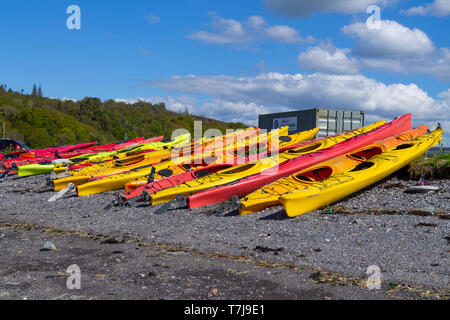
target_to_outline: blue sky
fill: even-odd
[[[387,119],[409,111],[413,113],[415,124],[424,123],[431,125],[439,121],[450,131],[450,46],[448,34],[450,27],[450,0],[411,1],[403,0],[347,0],[337,1],[273,0],[227,1],[205,0],[151,1],[18,0],[4,3],[0,15],[0,25],[5,41],[0,41],[1,81],[16,90],[30,91],[34,82],[42,84],[45,96],[78,99],[88,96],[129,101],[143,99],[154,102],[164,102],[173,110],[183,110],[187,107],[194,113],[225,120],[255,123],[258,113],[264,113],[318,107],[334,107],[366,110],[368,120]],[[377,4],[381,10],[381,24],[379,29],[369,30],[365,21],[371,16],[365,12],[369,4]],[[78,5],[81,10],[81,30],[67,30],[68,5]]]

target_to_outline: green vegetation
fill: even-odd
[[[405,169],[400,171],[399,176],[403,178],[413,179],[414,180],[422,178],[422,176],[427,179],[448,179],[450,176],[450,153],[445,153],[443,154],[439,154],[428,157],[423,156],[414,161],[410,164]]]
[[[163,135],[169,139],[174,130],[182,128],[187,130],[193,134],[195,120],[201,120],[203,132],[211,128],[220,129],[224,134],[226,129],[246,128],[243,123],[227,123],[207,118],[166,110],[164,103],[154,104],[142,102],[131,104],[110,100],[102,102],[100,99],[88,97],[76,102],[70,100],[64,101],[42,97],[42,89],[34,86],[35,94],[29,95],[7,90],[4,84],[0,88],[0,123],[6,123],[6,134],[8,138],[12,138],[22,141],[32,148],[38,148],[95,141],[102,143],[112,142],[144,136],[148,138]]]
[[[438,164],[448,166],[450,166],[450,154],[448,153],[444,154],[434,155],[435,156],[425,158],[425,157],[421,159],[421,163],[425,166],[435,166]]]

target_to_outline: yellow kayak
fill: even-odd
[[[374,124],[352,131],[343,134],[328,138],[308,144],[296,149],[293,149],[283,153],[258,160],[254,163],[245,164],[241,165],[214,173],[205,177],[190,181],[158,192],[151,195],[151,204],[155,204],[167,202],[174,200],[177,195],[189,196],[204,190],[231,183],[242,178],[263,172],[276,166],[290,159],[293,159],[306,154],[325,149],[362,133],[368,132],[385,123],[383,120]]]
[[[110,158],[117,158],[117,160],[111,161],[107,161],[103,160],[102,162],[82,168],[76,171],[66,172],[58,174],[52,183],[55,191],[61,190],[67,187],[69,183],[77,185],[87,182],[92,177],[99,175],[104,175],[117,173],[140,167],[142,167],[157,163],[166,158],[170,158],[171,152],[170,150],[159,150],[147,153],[139,153],[135,155],[128,155],[128,149],[118,151],[115,155],[109,155]],[[180,136],[169,142],[165,143],[158,143],[153,149],[170,147],[178,144],[179,143],[185,143],[186,139],[189,139],[190,135],[189,134]],[[133,149],[133,153],[137,150]]]
[[[352,194],[377,182],[397,171],[425,153],[430,148],[439,143],[442,139],[443,130],[439,129],[427,134],[423,135],[415,139],[402,144],[395,148],[382,153],[344,172],[322,181],[317,182],[313,180],[308,183],[300,190],[282,195],[279,199],[289,217],[294,217],[317,209],[326,206]],[[299,180],[305,180],[301,175]]]
[[[231,146],[236,146],[237,142],[246,137],[254,139],[255,137],[258,139],[260,130],[259,128],[251,127],[246,129],[240,129],[226,134],[208,138],[205,137],[197,140],[192,141],[191,143],[185,144],[180,145],[173,148],[171,158],[180,157],[190,155],[196,153],[204,152],[208,150],[217,149],[224,149],[224,145],[227,148],[231,148]]]
[[[99,167],[105,164],[107,160],[116,159],[122,159],[127,157],[131,154],[136,154],[151,150],[159,150],[163,149],[165,150],[178,145],[187,143],[190,139],[190,134],[185,134],[179,136],[168,142],[154,142],[142,144],[119,150],[107,152],[89,154],[71,158],[71,165],[75,162],[78,164],[89,163],[99,163]],[[52,172],[58,173],[65,172],[68,164],[60,164],[55,166]]]
[[[427,126],[419,126],[419,127],[393,137],[391,137],[367,146],[346,155],[335,158],[321,163],[290,176],[283,178],[261,188],[249,194],[240,200],[240,206],[239,211],[241,215],[249,214],[266,208],[280,204],[278,200],[280,196],[297,190],[301,190],[313,182],[319,182],[354,167],[360,163],[365,161],[389,149],[392,149],[405,142],[427,133]]]
[[[310,140],[315,137],[319,129],[317,128],[310,130],[290,135],[287,135],[288,131],[288,127],[284,127],[286,128],[279,132],[279,136],[274,135],[275,130],[265,135],[266,139],[264,137],[260,137],[260,145],[258,145],[259,149],[256,151],[270,150],[275,147],[282,148],[302,142]],[[148,176],[143,176],[145,177],[135,179],[131,181],[125,185],[125,190],[128,191],[137,187],[145,185],[148,183]],[[240,143],[237,147],[236,155],[239,156],[241,150],[244,152],[246,151],[241,149],[245,147],[252,146],[253,140],[244,144]],[[221,159],[217,159],[213,164],[220,163]],[[275,137],[275,143],[272,142],[272,137]],[[272,145],[277,143],[277,146]],[[268,142],[264,144],[265,140]]]
[[[115,174],[142,167],[146,167],[161,162],[164,158],[169,159],[170,157],[170,151],[161,150],[149,153],[139,154],[122,159],[115,160],[88,166],[73,172],[64,173],[67,176],[53,180],[53,186],[55,191],[58,191],[67,187],[70,182],[76,186],[87,182],[90,178],[98,176]]]
[[[261,133],[261,130],[253,127],[246,130],[238,130],[225,135],[206,139],[205,138],[194,141],[190,144],[186,144],[182,146],[178,146],[172,150],[170,158],[175,159],[173,158],[188,157],[194,155],[203,154],[204,157],[208,157],[213,155],[216,153],[221,153],[229,151],[243,151],[246,147],[260,144],[267,141],[268,134],[265,132]],[[288,135],[288,126],[275,130],[281,135]]]

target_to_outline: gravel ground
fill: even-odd
[[[87,298],[102,299],[118,298],[181,299],[211,298],[232,299],[328,299],[449,298],[449,244],[450,180],[427,181],[428,184],[439,186],[441,191],[425,194],[405,194],[405,188],[415,182],[390,179],[327,208],[287,220],[280,206],[242,217],[236,215],[234,211],[204,214],[215,206],[192,210],[175,210],[159,215],[153,212],[161,206],[150,207],[136,206],[104,209],[105,205],[114,199],[117,192],[80,198],[69,195],[52,204],[46,201],[54,194],[45,187],[45,176],[20,179],[10,178],[0,184],[0,242],[2,249],[0,289],[0,299],[31,298],[54,298],[64,294],[63,299]],[[92,286],[79,294],[67,293],[65,286],[66,275],[55,277],[73,263],[88,271],[87,280]],[[365,286],[367,268],[372,265],[380,266],[382,273],[382,289],[369,291]],[[111,245],[100,244],[103,238],[112,236],[123,236],[126,243]],[[49,238],[60,250],[52,253],[41,253],[39,249]],[[158,258],[170,267],[163,273],[156,265]],[[20,277],[21,286],[10,287],[11,277]],[[95,281],[98,273],[115,281]],[[117,246],[122,253],[114,254],[108,246]],[[159,252],[149,259],[148,250]],[[157,276],[147,277],[153,271]]]

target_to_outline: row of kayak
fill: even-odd
[[[200,147],[201,152],[185,153],[179,154],[172,151],[161,150],[143,155],[131,156],[125,159],[105,163],[101,163],[74,171],[53,175],[57,178],[53,182],[54,190],[58,191],[65,188],[70,184],[77,186],[77,192],[80,197],[108,191],[131,188],[127,184],[131,183],[136,186],[148,184],[149,180],[156,181],[173,177],[179,174],[202,169],[211,169],[211,165],[218,169],[221,165],[223,169],[253,162],[272,153],[272,147],[260,142],[269,142],[273,140],[278,143],[276,150],[284,150],[304,141],[312,138],[316,135],[318,128],[290,136],[280,136],[279,132],[284,130],[287,134],[288,127],[268,133],[261,138],[257,135],[246,141],[237,138],[235,143],[219,145],[215,143],[214,148]]]
[[[276,205],[282,205],[290,218],[333,203],[382,179],[405,166],[442,140],[443,130],[439,128],[431,133],[425,125],[412,129],[410,113],[388,123],[381,121],[362,128],[325,138],[312,140],[317,133],[318,128],[289,136],[287,127],[266,133],[256,128],[236,131],[223,136],[207,138],[191,141],[189,135],[182,135],[170,141],[163,142],[161,137],[146,140],[142,138],[106,146],[85,145],[26,152],[22,154],[7,154],[0,158],[0,169],[10,174],[16,172],[21,176],[50,173],[50,181],[59,197],[69,190],[75,190],[78,196],[86,196],[114,190],[124,190],[116,204],[121,204],[131,201],[140,201],[153,205],[165,203],[165,209],[177,204],[192,208],[231,201],[243,216]]]
[[[9,171],[10,175],[18,172],[19,176],[24,176],[45,173],[48,171],[41,169],[50,164],[54,166],[60,163],[69,163],[68,159],[75,162],[79,159],[88,159],[106,154],[110,154],[117,153],[127,148],[136,148],[140,146],[152,145],[163,140],[163,136],[152,138],[147,140],[143,137],[132,140],[106,145],[94,146],[96,142],[81,144],[70,146],[66,146],[35,150],[24,150],[0,155],[0,172]],[[34,168],[32,164],[36,164]],[[20,168],[19,172],[16,171]]]
[[[218,151],[223,149],[222,160],[237,164],[236,159],[246,159],[241,155],[248,145],[267,150],[271,148],[271,141],[269,137],[275,134],[260,133],[258,128],[250,128],[246,130],[241,130],[219,137],[204,138],[191,142],[189,134],[181,135],[169,141],[160,142],[164,137],[158,137],[145,140],[141,138],[115,144],[91,147],[93,143],[71,146],[19,152],[4,154],[0,160],[0,173],[7,174],[17,174],[22,177],[39,174],[50,173],[57,177],[66,176],[77,176],[80,181],[73,183],[80,184],[86,182],[83,178],[94,179],[119,173],[123,173],[131,170],[138,171],[157,163],[163,162],[168,159],[174,159],[173,164],[180,164],[184,159],[189,162],[188,155],[195,158],[194,164],[202,165],[207,154],[213,155],[213,153],[219,155]],[[276,131],[278,135],[284,135],[279,138],[285,142],[287,138],[291,144],[309,139],[317,133],[317,129],[287,137],[288,127]],[[55,189],[60,188],[56,182]],[[235,152],[231,154],[231,149]]]

